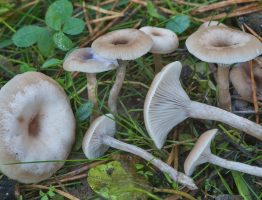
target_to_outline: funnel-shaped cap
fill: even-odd
[[[181,62],[173,62],[164,67],[161,72],[157,74],[153,81],[147,94],[144,106],[144,118],[146,127],[148,132],[150,136],[153,140],[156,146],[160,149],[163,145],[170,130],[175,126],[187,118],[187,113],[186,108],[190,101],[188,96],[183,89],[179,80],[180,75],[182,67]]]
[[[211,154],[210,147],[211,142],[215,136],[218,130],[217,129],[213,129],[203,133],[198,140],[188,156],[184,164],[184,170],[186,175],[190,176],[193,172],[197,166],[203,163],[207,162],[208,158],[208,154],[209,156]]]
[[[94,159],[101,156],[108,150],[109,146],[108,146],[102,142],[102,139],[104,135],[106,135],[114,137],[114,136],[116,132],[116,127],[113,115],[112,114],[108,114],[99,117],[93,122],[87,131],[83,139],[82,146],[84,152],[87,158],[92,159]]]

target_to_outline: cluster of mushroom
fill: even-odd
[[[213,21],[208,27],[208,22],[202,26],[186,40],[186,44],[188,51],[196,57],[201,60],[209,63],[213,63],[217,64],[217,75],[218,99],[218,103],[220,107],[226,110],[231,111],[231,98],[229,90],[229,74],[230,68],[234,63],[234,69],[236,69],[242,66],[244,62],[248,62],[257,57],[262,53],[262,46],[260,41],[254,36],[250,34],[234,29],[228,27],[223,24]],[[238,79],[237,74],[239,74],[239,70],[235,70],[230,75],[234,86],[242,84],[235,80]],[[239,87],[236,87],[238,92]],[[241,88],[240,91],[244,89],[245,88]]]
[[[189,177],[197,165],[207,162],[262,177],[261,168],[244,164],[228,161],[211,154],[209,146],[217,131],[216,129],[208,131],[202,135],[185,162],[185,174],[176,170],[139,147],[125,143],[114,138],[116,131],[115,116],[118,112],[117,105],[117,99],[124,81],[128,61],[136,59],[150,52],[154,55],[155,71],[159,72],[154,79],[146,97],[144,108],[144,118],[147,131],[157,147],[162,148],[169,132],[172,128],[187,118],[195,118],[220,121],[245,132],[261,140],[262,136],[262,127],[254,122],[218,108],[197,102],[191,100],[183,89],[179,80],[182,67],[181,62],[174,62],[169,64],[162,69],[161,54],[172,53],[178,46],[178,39],[175,33],[169,30],[155,27],[144,27],[139,30],[135,29],[125,29],[113,31],[97,38],[89,48],[75,49],[65,59],[63,68],[68,71],[86,72],[87,82],[88,98],[94,105],[94,113],[91,119],[91,124],[83,139],[82,148],[87,158],[94,159],[101,156],[111,147],[138,155],[169,175],[174,180],[191,189],[197,188],[193,180]],[[33,183],[41,181],[49,177],[62,166],[70,151],[75,138],[75,120],[68,100],[64,91],[54,80],[43,74],[36,72],[30,72],[16,76],[0,89],[0,170],[9,177],[24,183]],[[230,108],[229,82],[228,66],[234,63],[243,62],[253,59],[262,53],[262,45],[253,36],[227,27],[212,21],[211,27],[205,24],[195,33],[187,39],[186,44],[189,51],[198,58],[204,61],[218,64],[218,73],[219,105],[224,108]],[[96,73],[100,73],[116,69],[116,80],[109,93],[108,102],[109,113],[99,116],[100,112],[98,102]]]
[[[183,89],[179,79],[182,67],[181,62],[173,62],[164,67],[161,72],[157,74],[152,83],[148,92],[144,105],[144,118],[146,127],[149,134],[158,148],[161,149],[171,129],[189,117],[194,118],[219,121],[245,132],[250,135],[262,141],[262,126],[247,119],[243,118],[219,108],[197,102],[191,100]],[[230,109],[229,78],[229,65],[240,62],[245,62],[253,59],[262,54],[262,45],[260,41],[252,35],[233,29],[227,27],[216,22],[212,22],[209,27],[207,22],[204,24],[186,40],[186,45],[190,53],[191,53],[201,60],[211,63],[218,63],[218,70],[217,79],[219,94],[219,105],[226,109]],[[184,167],[186,175],[191,175],[196,166],[205,162],[210,162],[225,168],[231,169],[262,177],[262,168],[225,160],[216,156],[211,154],[209,146],[217,131],[218,130],[214,129],[206,132],[201,136],[185,162]],[[242,79],[250,80],[246,74],[244,75],[244,70],[239,71],[235,67],[230,79],[237,73],[243,75],[237,78]],[[250,86],[246,88],[236,88],[245,97],[250,97],[251,93]],[[256,68],[258,78],[261,74],[261,66]],[[247,66],[244,64],[239,64],[234,67],[239,65]],[[256,62],[259,62],[259,57]]]
[[[150,88],[145,101],[144,114],[145,123],[149,134],[158,148],[162,147],[169,131],[176,125],[188,117],[221,121],[241,130],[261,140],[262,138],[262,127],[248,120],[221,109],[196,102],[191,101],[181,86],[179,78],[182,65],[177,61],[166,66],[155,78]],[[116,126],[114,120],[114,116],[110,113],[97,118],[93,123],[92,123],[83,140],[83,148],[85,155],[89,158],[96,158],[104,154],[110,146],[125,151],[138,155],[146,160],[150,160],[156,166],[163,171],[167,172],[173,179],[183,184],[192,189],[196,187],[191,179],[183,174],[172,169],[164,163],[141,149],[132,145],[126,144],[113,138],[116,131]],[[116,103],[116,98],[119,93],[123,80],[123,74],[126,72],[119,73],[119,69],[125,68],[127,64],[125,60],[130,60],[129,51],[135,40],[129,40],[127,34],[127,30],[117,30],[109,33],[96,39],[92,44],[92,48],[95,53],[104,58],[111,59],[115,59],[119,65],[117,73],[117,77],[114,87],[118,85],[116,95],[112,104],[110,104],[110,95],[108,105],[112,113],[117,114]],[[255,43],[256,39],[249,35],[242,34],[242,32],[231,29],[223,25],[210,27],[205,23],[197,32],[198,34],[202,33],[207,40],[203,45],[203,50],[209,44],[214,45],[210,47],[209,54],[214,57],[212,50],[222,51],[221,49],[224,44],[223,38],[218,37],[221,33],[216,28],[232,34],[232,38],[236,34],[236,41],[233,40],[228,46],[234,50],[239,46],[243,52],[243,47],[249,40],[256,45],[256,49],[244,59],[251,59],[257,56],[261,53],[261,44]],[[173,52],[179,44],[174,42],[174,33],[171,34],[169,30],[149,27],[142,27],[140,32],[146,39],[146,35],[141,32],[142,30],[151,37],[151,46],[148,37],[148,49],[143,51],[143,55],[151,48],[150,52],[153,53],[156,68],[156,72],[161,70],[160,62],[160,54]],[[261,168],[254,167],[247,165],[241,165],[241,167],[230,168],[259,176]],[[201,32],[205,31],[215,33],[215,37],[219,39],[217,43],[211,40],[209,35],[205,35]],[[173,42],[173,46],[163,49],[164,47],[160,50],[158,46],[163,43],[167,40],[169,44]],[[228,64],[228,62],[233,63],[237,61],[226,61],[224,57],[218,61],[213,60],[211,62]],[[185,170],[186,174],[191,175],[194,163],[189,168],[189,164],[185,164],[190,170]],[[220,83],[226,83],[225,78],[218,73]],[[238,41],[238,37],[244,35],[247,40]],[[168,35],[170,40],[166,39],[161,41],[163,34]],[[190,42],[192,35],[186,42],[187,46],[189,44],[195,48]],[[218,94],[224,98],[224,90]],[[235,57],[237,52],[233,51],[231,57]],[[138,43],[136,52],[140,52],[139,45]],[[217,70],[223,73],[224,68]],[[259,171],[251,172],[255,168]],[[245,60],[239,58],[238,62]],[[211,25],[218,25],[216,22]],[[199,40],[204,42],[204,38]],[[200,49],[200,55],[203,56],[202,53]],[[118,78],[122,81],[117,82]],[[134,32],[139,31],[133,29]],[[179,178],[176,174],[180,174]],[[207,51],[203,54],[208,54]],[[192,163],[188,161],[185,163]]]
[[[94,41],[91,48],[83,48],[74,50],[64,61],[63,68],[67,71],[85,72],[87,76],[88,99],[94,104],[94,109],[96,113],[100,112],[97,104],[97,92],[96,73],[117,69],[115,83],[110,92],[108,100],[108,106],[113,113],[117,113],[116,101],[124,80],[127,65],[129,60],[134,60],[144,55],[148,52],[152,52],[155,62],[155,67],[156,71],[161,71],[161,54],[172,53],[178,46],[178,39],[175,33],[169,30],[160,28],[150,27],[144,27],[139,30],[135,29],[125,29],[114,31],[100,37]]]
[[[146,127],[149,134],[158,148],[161,149],[165,141],[170,130],[188,117],[201,119],[220,121],[231,126],[239,129],[260,140],[262,140],[262,126],[259,125],[251,121],[216,107],[197,102],[191,100],[183,89],[179,80],[182,67],[181,62],[173,62],[164,67],[160,73],[158,73],[152,83],[146,98],[144,106],[144,118]],[[198,158],[199,156],[206,157],[206,161],[216,164],[223,167],[240,171],[259,176],[262,176],[260,168],[247,165],[239,164],[225,160],[219,164],[221,160],[217,162],[207,158],[211,154],[208,146],[216,133],[213,133],[209,141],[205,139],[210,137],[203,134],[192,151],[192,155],[188,157],[185,163],[185,171],[187,175],[190,175],[197,164],[204,163],[203,159]],[[230,165],[222,164],[230,162]],[[237,168],[236,166],[242,166]],[[211,131],[216,132],[218,131]]]
[[[128,60],[133,60],[138,58],[150,51],[154,55],[156,63],[156,70],[160,70],[161,64],[160,66],[161,59],[160,54],[169,53],[175,50],[178,45],[178,39],[174,32],[165,29],[150,27],[144,27],[140,30],[132,29],[124,29],[111,32],[99,37],[92,43],[91,48],[78,49],[74,51],[66,58],[63,66],[65,70],[86,72],[88,75],[88,97],[94,104],[97,110],[97,85],[95,77],[95,73],[116,69],[116,80],[109,94],[108,105],[111,114],[106,114],[99,117],[92,117],[91,124],[86,133],[83,139],[82,146],[84,152],[87,158],[94,159],[101,156],[111,147],[132,153],[141,157],[150,162],[162,171],[167,173],[174,180],[192,189],[196,189],[196,186],[191,178],[182,173],[178,172],[168,165],[142,149],[133,145],[124,143],[114,138],[116,131],[116,124],[114,116],[117,112],[117,98],[123,83],[128,63]],[[96,113],[100,113],[98,109]]]

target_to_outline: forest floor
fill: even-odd
[[[167,176],[156,169],[152,165],[137,157],[111,148],[104,156],[96,160],[87,160],[81,148],[83,136],[89,126],[90,103],[87,98],[86,77],[84,73],[72,73],[64,71],[62,67],[63,60],[69,50],[78,47],[89,47],[94,39],[110,31],[126,28],[139,28],[147,25],[159,27],[167,27],[177,33],[180,41],[179,47],[174,53],[163,55],[163,66],[174,61],[180,61],[183,65],[181,80],[184,88],[192,100],[212,105],[217,106],[217,90],[214,75],[214,68],[210,69],[208,64],[197,59],[187,51],[184,43],[188,36],[197,30],[202,23],[209,20],[216,20],[229,26],[254,34],[261,39],[262,35],[262,5],[260,0],[230,0],[226,1],[208,0],[165,0],[161,1],[123,0],[88,1],[84,2],[79,0],[73,1],[73,16],[84,20],[86,26],[80,34],[68,36],[72,42],[67,49],[59,48],[53,48],[49,51],[36,45],[23,48],[15,46],[11,36],[25,25],[32,25],[45,26],[45,13],[53,1],[32,0],[34,1],[23,0],[11,1],[0,1],[0,88],[8,81],[17,74],[29,71],[38,71],[50,76],[58,82],[65,90],[77,119],[76,140],[71,154],[62,169],[49,179],[39,183],[26,185],[7,180],[5,176],[0,174],[0,195],[7,191],[14,193],[20,199],[82,199],[164,199],[168,200],[183,199],[262,199],[262,183],[261,178],[225,169],[206,163],[197,168],[192,177],[198,186],[197,190],[192,191],[174,182]],[[262,147],[261,142],[231,127],[218,122],[193,119],[187,119],[172,130],[162,150],[157,149],[147,133],[143,119],[143,108],[144,100],[154,76],[153,55],[149,53],[144,56],[129,63],[124,84],[118,99],[119,114],[116,119],[117,123],[117,131],[116,138],[128,143],[136,145],[146,150],[175,168],[183,172],[183,164],[188,154],[199,136],[207,130],[218,127],[219,133],[212,144],[212,153],[227,159],[262,166]],[[115,71],[98,74],[97,79],[100,112],[106,114],[107,108],[107,98],[115,78]],[[253,121],[256,119],[253,104],[244,102],[243,116]],[[239,102],[233,87],[231,87],[233,113]],[[102,170],[112,167],[118,175],[112,179]],[[94,169],[91,174],[90,169]]]

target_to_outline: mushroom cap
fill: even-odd
[[[226,25],[218,21],[209,21],[205,22],[201,25],[199,26],[198,30],[201,30],[207,28],[211,26],[217,26],[228,27]]]
[[[179,80],[180,75],[182,67],[180,62],[176,61],[165,66],[155,77],[151,85],[146,97],[144,105],[144,119],[146,128],[150,136],[154,142],[157,148],[161,149],[163,145],[170,130],[179,123],[186,119],[188,116],[186,109],[187,105],[190,103],[190,99],[183,89]]]
[[[179,41],[177,35],[172,31],[168,29],[155,27],[150,26],[146,26],[139,29],[149,36],[150,36],[153,41],[153,45],[150,51],[151,53],[160,54],[166,54],[175,51],[179,45]]]
[[[89,128],[86,133],[83,139],[82,146],[84,153],[88,159],[94,159],[102,156],[109,148],[110,147],[103,143],[102,138],[105,134],[106,135],[114,137],[114,136],[116,132],[116,127],[113,115],[111,114],[107,114],[102,116],[101,116],[94,120]]]
[[[122,29],[120,30],[116,30],[108,33],[99,37],[93,42],[91,47],[96,54],[102,57],[109,59],[134,60],[142,56],[148,52],[149,52],[153,44],[153,43],[152,39],[141,31],[136,29]]]
[[[39,72],[28,72],[23,74],[17,75],[2,87],[0,91],[0,170],[8,177],[23,183],[36,183],[48,178],[60,168],[63,166],[65,160],[69,154],[75,138],[75,121],[73,113],[71,109],[70,103],[63,89],[51,78]],[[24,162],[52,161],[51,160],[55,162],[23,163]],[[17,164],[9,164],[11,163],[19,163]]]
[[[192,150],[190,152],[184,163],[184,170],[186,175],[190,176],[198,165],[205,163],[208,159],[208,155],[210,155],[211,154],[210,147],[211,142],[215,136],[218,130],[217,129],[213,129],[205,132],[200,136]]]
[[[75,71],[89,73],[97,73],[117,69],[118,65],[117,61],[115,60],[106,59],[97,55],[93,52],[92,48],[80,48],[72,51],[65,59],[65,60],[63,64],[63,68],[67,71]]]
[[[245,63],[240,63],[234,66],[232,70],[230,72],[230,80],[232,83],[234,87],[240,96],[247,99],[252,99],[253,92],[252,91],[252,86],[251,88],[252,83],[250,75],[250,66],[249,62],[243,62]],[[262,99],[262,66],[260,66],[258,62],[253,62],[253,71],[256,84],[256,89],[257,95],[260,100]]]
[[[250,34],[226,27],[220,26],[213,26],[201,29],[192,34],[186,41],[187,50],[196,57],[203,61],[211,63],[230,64],[249,61],[258,56],[262,53],[262,44],[257,38]]]

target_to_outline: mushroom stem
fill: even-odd
[[[153,53],[153,58],[155,66],[155,74],[161,71],[161,70],[163,66],[161,62],[162,58],[161,54],[157,54]]]
[[[219,107],[226,110],[231,111],[231,97],[229,91],[229,67],[225,65],[221,64],[218,64],[217,75],[218,96],[218,101]]]
[[[262,168],[255,166],[248,165],[243,163],[231,161],[221,158],[213,154],[208,154],[210,155],[202,155],[206,157],[207,157],[208,161],[209,162],[213,164],[224,168],[238,171],[253,175],[260,177],[262,177]]]
[[[259,116],[258,112],[259,110],[258,104],[257,93],[256,82],[254,77],[253,64],[252,60],[249,62],[250,66],[249,64],[250,70],[250,76],[251,82],[252,94],[254,107],[256,114],[256,123],[259,124]]]
[[[88,98],[93,104],[93,110],[95,111],[92,115],[90,119],[90,123],[91,122],[98,116],[98,104],[96,94],[97,96],[97,85],[96,74],[90,73],[86,73],[87,82],[87,86]]]
[[[146,151],[138,147],[120,141],[112,137],[105,135],[101,138],[103,143],[109,146],[123,151],[128,152],[143,158],[144,159],[148,161],[163,172],[165,172],[170,175],[173,180],[178,182],[186,186],[191,189],[197,189],[197,187],[192,179],[184,174],[175,170],[175,169],[171,167],[167,164],[160,160],[156,158],[152,155]]]
[[[118,96],[123,84],[126,72],[126,68],[128,63],[127,61],[119,60],[118,61],[119,67],[117,69],[116,75],[116,79],[114,84],[111,90],[110,91],[108,102],[108,106],[112,113],[117,113],[117,100]]]
[[[213,120],[222,122],[236,128],[245,132],[252,136],[253,136],[261,140],[262,140],[262,127],[259,125],[245,118],[241,117],[216,107],[211,106],[201,103],[193,101],[191,101],[188,111],[189,111],[189,116],[193,118],[196,118],[208,120]]]

